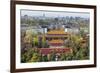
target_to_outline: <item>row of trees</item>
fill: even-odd
[[[50,54],[44,55],[46,54],[41,54],[40,50],[37,48],[29,48],[28,50],[21,54],[21,61],[22,63],[26,63],[30,62],[28,63],[33,62],[42,62],[55,61],[61,61],[68,60],[72,60],[72,54],[70,53],[62,53],[59,55],[56,54],[55,50],[53,50]]]
[[[68,47],[72,48],[73,52],[71,56],[72,60],[78,60],[89,59],[89,37],[85,36],[87,35],[81,34],[77,34],[79,35],[70,35],[66,43],[65,44],[66,47]]]
[[[24,36],[22,35],[21,39],[23,40],[20,42],[25,44],[26,42],[26,46],[28,44],[32,45],[32,47],[38,47],[39,48],[44,47],[48,47],[48,45],[46,39],[44,35],[43,36],[39,38],[39,35],[35,33],[31,30],[26,30],[26,32],[22,32],[21,34],[26,34]]]

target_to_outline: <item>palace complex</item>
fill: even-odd
[[[46,39],[47,42],[48,40],[49,47],[47,48],[41,48],[41,53],[44,54],[48,54],[52,52],[52,51],[56,51],[55,52],[60,54],[62,53],[66,53],[69,52],[69,53],[73,50],[71,48],[65,47],[65,40],[67,40],[67,39],[70,34],[69,33],[64,31],[64,29],[58,29],[60,30],[56,29],[53,29],[55,30],[50,30],[46,33],[44,35]],[[41,36],[42,38],[44,37],[42,36]]]

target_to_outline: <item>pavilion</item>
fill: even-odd
[[[41,48],[41,53],[44,54],[48,54],[52,52],[50,51],[54,51],[53,50],[57,52],[55,53],[64,53],[67,52],[65,53],[70,52],[72,51],[72,49],[65,47],[64,44],[65,40],[67,40],[67,39],[70,34],[64,31],[64,29],[61,29],[57,30],[59,29],[55,29],[53,30],[49,30],[45,35],[46,40],[48,40],[49,46],[49,48]]]

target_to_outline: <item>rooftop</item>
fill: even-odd
[[[59,30],[55,29],[57,30],[51,30],[47,32],[47,34],[58,35],[63,35],[68,34],[63,30]]]
[[[48,42],[50,43],[64,43],[64,41],[59,39],[57,40],[52,40]]]

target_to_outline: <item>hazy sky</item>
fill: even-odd
[[[70,16],[74,17],[78,17],[89,18],[90,16],[90,14],[89,13],[77,12],[69,12],[65,11],[67,12],[55,11],[40,11],[26,10],[21,10],[21,16],[27,15],[30,16],[43,16],[45,13],[45,17],[64,17],[69,16],[70,18]]]

